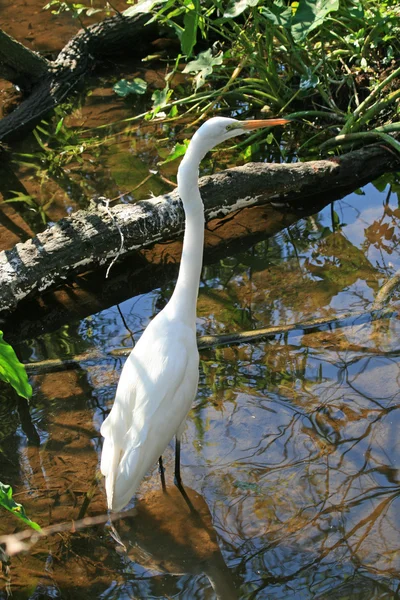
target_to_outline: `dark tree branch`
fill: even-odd
[[[25,68],[22,72],[19,63],[23,56],[25,61],[29,53],[34,68],[32,72],[34,85],[29,96],[15,110],[0,121],[0,141],[8,142],[27,134],[50,111],[60,104],[90,70],[95,66],[96,62],[122,52],[128,47],[134,48],[135,56],[141,56],[149,50],[151,42],[157,35],[158,30],[155,24],[148,25],[152,15],[138,15],[127,17],[119,14],[78,32],[60,53],[55,61],[51,63],[42,59],[5,34],[0,39],[0,69],[3,62],[8,71],[14,72],[16,80],[26,75]],[[1,45],[2,39],[5,44],[11,44],[14,50],[19,47],[18,60],[12,62],[7,56],[7,49],[2,53]]]
[[[50,66],[49,62],[38,54],[30,50],[0,29],[0,76],[10,81],[23,89],[29,88],[35,83],[39,81],[41,77],[47,74]]]

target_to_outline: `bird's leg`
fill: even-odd
[[[166,487],[164,470],[162,456],[160,456],[159,459],[159,469],[161,481],[162,488],[165,493],[166,491]]]
[[[175,469],[174,473],[175,477],[175,483],[179,488],[182,484],[180,472],[180,454],[181,446],[180,437],[179,439],[177,435],[176,437],[175,454]]]
[[[174,482],[177,487],[182,495],[185,501],[188,506],[191,513],[196,514],[197,512],[189,498],[186,492],[182,483],[180,472],[180,451],[181,445],[180,438],[176,435],[175,458],[175,471],[174,476],[175,474]]]

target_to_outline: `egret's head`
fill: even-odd
[[[196,133],[193,139],[204,146],[208,150],[228,139],[238,136],[250,131],[264,127],[270,127],[278,125],[285,125],[289,120],[282,118],[267,119],[265,120],[241,121],[234,119],[222,117],[214,117],[205,122]]]

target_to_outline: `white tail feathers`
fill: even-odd
[[[105,483],[108,508],[112,511],[116,478],[118,474],[118,470],[123,450],[119,447],[114,445],[112,440],[110,438],[106,438],[104,442],[102,455],[101,458],[101,471],[105,478]]]

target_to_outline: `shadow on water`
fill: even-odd
[[[228,568],[221,553],[212,520],[212,516],[203,497],[195,491],[185,487],[184,492],[187,498],[174,486],[169,486],[166,492],[160,491],[150,492],[138,502],[136,515],[121,522],[117,527],[121,540],[125,547],[128,559],[151,571],[182,577],[188,575],[193,576],[206,575],[218,599],[225,600],[234,599],[238,597],[232,574]]]

